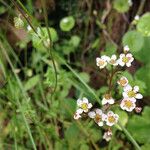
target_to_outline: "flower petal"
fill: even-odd
[[[124,87],[124,91],[127,92],[132,90],[131,84],[130,86],[128,83],[128,85]]]
[[[75,111],[79,114],[82,114],[83,113],[83,109],[80,108]]]
[[[80,99],[77,100],[77,105],[80,107],[82,103],[82,100]]]
[[[90,118],[94,118],[96,114],[94,113],[96,112],[92,111],[88,113],[88,115]]]
[[[135,91],[133,92],[138,92],[139,90],[139,86],[134,86],[133,90]]]
[[[116,55],[113,55],[112,54],[111,59],[116,60],[117,59]]]
[[[124,92],[122,93],[124,98],[127,98],[128,96],[126,92]]]
[[[98,124],[97,122],[98,126],[103,126],[103,122],[98,122]]]
[[[136,99],[142,99],[143,98],[142,94],[138,93],[136,95]]]
[[[83,103],[88,103],[88,99],[85,97],[83,97]]]
[[[131,65],[131,63],[129,62],[125,64],[127,65],[125,66],[130,67]]]
[[[88,105],[88,109],[89,109],[93,106],[92,105],[90,102]]]
[[[95,109],[96,114],[102,115],[102,110],[100,109]]]

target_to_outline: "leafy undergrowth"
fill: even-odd
[[[86,116],[78,122],[73,119],[74,112],[76,111],[76,100],[80,97],[87,97],[95,107],[99,107],[103,96],[108,89],[107,84],[108,84],[106,70],[97,70],[95,58],[104,55],[111,56],[122,52],[122,47],[128,45],[135,59],[135,61],[131,67],[127,69],[123,69],[122,74],[127,77],[132,86],[138,85],[144,98],[138,101],[138,107],[143,107],[142,112],[138,113],[134,111],[130,113],[123,111],[119,108],[114,108],[115,113],[119,114],[123,126],[129,131],[131,135],[141,148],[143,150],[149,150],[150,140],[150,101],[150,24],[149,1],[138,2],[135,0],[131,1],[125,0],[102,1],[96,0],[69,1],[61,0],[57,1],[51,0],[46,2],[45,9],[48,13],[48,21],[51,40],[47,31],[46,22],[42,1],[38,0],[33,1],[29,0],[23,3],[19,0],[15,3],[8,1],[0,0],[0,132],[0,149],[9,150],[7,149],[24,150],[36,149],[43,150],[90,150],[95,149],[108,150],[128,150],[135,149],[134,144],[118,125],[113,126],[112,130],[113,134],[111,141],[107,142],[103,139],[105,127],[103,129],[97,125]],[[120,99],[122,90],[114,85],[113,94],[116,99]],[[139,19],[133,18],[139,14]],[[108,66],[107,70],[112,70]]]

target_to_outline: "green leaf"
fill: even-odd
[[[78,140],[74,140],[77,139],[78,139],[79,133],[80,133],[79,130],[75,124],[73,124],[68,128],[67,129],[65,133],[65,137],[67,140],[69,144],[70,149],[75,149],[76,148],[77,150],[77,147],[79,144]]]
[[[73,37],[72,35],[70,40],[71,41],[69,41],[72,46],[74,47],[78,47],[81,40],[79,36],[75,35]]]
[[[66,31],[66,32],[71,30],[74,26],[75,25],[75,21],[73,17],[71,16],[67,16],[69,17],[66,17],[62,19],[61,19],[60,23],[60,27],[62,31]]]
[[[115,113],[119,115],[119,120],[122,124],[124,126],[127,124],[128,120],[128,115],[125,111],[118,109],[117,110],[116,108]],[[119,126],[118,124],[114,125],[120,130],[122,130]]]
[[[100,54],[103,55],[111,56],[116,53],[117,48],[114,44],[107,42],[109,43],[106,43],[105,51],[104,51]]]
[[[125,72],[122,72],[121,76],[125,76],[128,80],[130,82],[134,81],[133,80],[133,78],[132,74],[127,71],[123,71]]]
[[[89,130],[89,134],[90,134],[92,139],[93,139],[94,142],[100,141],[102,137],[102,135],[101,130],[94,128],[90,128],[92,129],[87,129]]]
[[[86,144],[82,144],[80,148],[80,150],[89,150],[89,146]]]
[[[58,35],[55,29],[51,27],[49,29],[52,42],[56,42],[58,39]],[[42,27],[40,31],[39,31],[41,35],[45,37],[45,38],[49,38],[48,34],[47,29],[46,27]]]
[[[150,63],[150,56],[149,58],[150,54],[150,37],[146,37],[144,38],[144,42],[143,46],[140,51],[139,51],[135,53],[134,52],[134,57],[140,61],[147,64],[148,63]]]
[[[115,8],[118,12],[123,13],[128,11],[129,9],[129,5],[128,0],[114,0],[114,6],[113,4],[114,10]]]
[[[127,45],[129,46],[131,52],[133,52],[133,53],[138,51],[141,50],[142,47],[144,42],[144,38],[143,37],[139,32],[135,31],[130,31],[126,33],[123,38],[123,44],[124,46]]]
[[[145,144],[140,148],[143,150],[149,150],[149,148],[150,144],[148,143],[146,144]]]
[[[135,74],[135,78],[145,83],[146,85],[144,95],[146,96],[150,95],[150,83],[149,85],[150,81],[150,64],[147,64],[147,65],[143,67],[138,70],[137,71]]]
[[[36,85],[37,85],[40,79],[39,75],[37,75],[31,78],[25,83],[24,88],[26,90],[30,90],[31,89]]]
[[[3,6],[0,6],[0,14],[1,14],[5,13],[7,9]]]
[[[83,72],[79,73],[79,75],[85,83],[88,83],[90,81],[90,77],[89,74],[85,73],[86,72]]]
[[[41,30],[39,27],[37,31],[38,33],[42,38],[41,40],[34,32],[32,35],[32,39],[33,47],[37,49],[38,51],[42,52],[46,52],[46,49],[43,44],[42,39],[45,43],[49,38],[46,27],[42,27]],[[55,29],[53,28],[49,28],[50,33],[52,42],[56,42],[58,39],[58,35]]]
[[[135,140],[142,144],[145,143],[149,143],[150,145],[150,120],[149,116],[150,112],[150,107],[145,107],[143,112],[142,115],[143,116],[135,115],[131,118],[129,120],[127,128],[134,138]]]
[[[150,36],[150,13],[145,13],[139,20],[137,26],[137,30],[143,34],[145,36]]]

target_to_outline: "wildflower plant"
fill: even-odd
[[[134,60],[133,56],[130,52],[129,46],[127,44],[123,49],[123,53],[121,53],[118,57],[114,54],[110,57],[105,55],[96,58],[96,64],[100,71],[105,68],[111,73],[108,77],[108,90],[103,96],[101,100],[101,106],[97,107],[92,106],[92,105],[88,100],[87,98],[79,99],[77,101],[77,105],[78,107],[74,115],[74,119],[78,120],[79,119],[86,116],[93,120],[98,126],[102,128],[103,126],[106,131],[103,136],[103,137],[106,141],[110,141],[113,133],[112,132],[112,127],[119,122],[119,114],[115,113],[115,111],[112,106],[116,106],[123,110],[127,112],[132,112],[134,109],[137,113],[141,111],[141,107],[136,107],[136,102],[144,97],[140,94],[139,90],[139,86],[136,85],[132,87],[127,77],[123,76],[121,70],[126,67],[131,67],[132,64]],[[117,99],[116,100],[115,95],[111,94],[115,92],[115,88],[113,87],[116,85],[121,88],[122,88],[122,97],[121,99]],[[111,70],[110,71],[109,67],[106,66],[111,66]]]

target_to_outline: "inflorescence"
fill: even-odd
[[[110,88],[104,95],[101,101],[102,108],[101,109],[97,108],[91,108],[93,107],[92,105],[87,98],[83,97],[82,99],[78,99],[77,102],[77,109],[74,115],[74,119],[78,120],[80,118],[86,115],[90,118],[93,119],[96,124],[101,127],[105,125],[109,127],[105,133],[104,132],[103,138],[107,141],[111,140],[112,134],[111,127],[117,123],[119,119],[119,115],[115,113],[111,110],[111,106],[115,104],[119,104],[120,108],[125,111],[130,112],[134,110],[134,108],[136,112],[140,112],[141,108],[136,106],[136,101],[143,98],[142,94],[139,93],[139,86],[136,86],[132,87],[129,83],[128,79],[124,76],[122,76],[118,79],[117,83],[122,89],[122,99],[120,100],[115,100],[112,96]],[[121,53],[118,59],[116,55],[112,55],[111,57],[104,55],[100,57],[96,58],[96,65],[101,69],[102,69],[108,66],[106,65],[110,65],[113,67],[119,66],[122,67],[127,66],[125,67],[130,67],[134,59],[132,54],[129,52],[130,50],[128,46],[124,46],[123,53]]]

